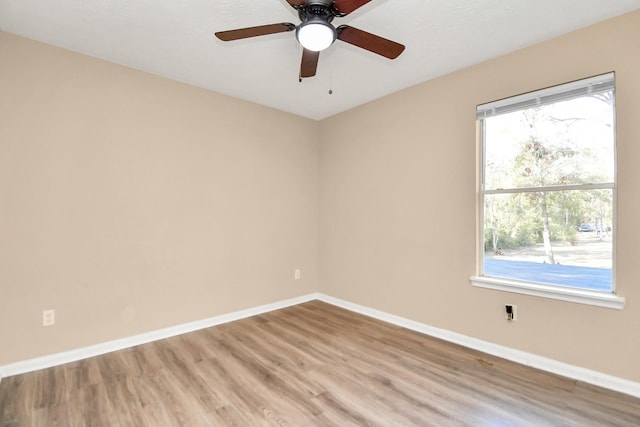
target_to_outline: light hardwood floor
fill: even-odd
[[[317,301],[285,309],[74,363],[3,379],[0,385],[0,425],[5,426],[208,426],[462,426],[640,426],[640,400],[523,366],[416,333]]]

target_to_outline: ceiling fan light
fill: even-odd
[[[320,19],[314,19],[303,23],[296,29],[296,36],[300,44],[305,48],[312,51],[321,51],[329,47],[336,40],[336,29],[329,23]]]

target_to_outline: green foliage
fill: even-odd
[[[518,126],[516,116],[503,120],[500,137],[512,131],[504,123],[526,130],[527,135],[520,131],[521,140],[506,143],[505,148],[493,147],[485,166],[485,172],[489,179],[484,183],[491,188],[524,188],[529,190],[511,193],[485,195],[485,209],[484,246],[486,251],[496,251],[543,243],[545,224],[548,224],[549,249],[552,242],[576,242],[578,226],[583,223],[600,223],[611,224],[612,214],[612,190],[595,190],[573,189],[558,191],[536,191],[531,189],[548,186],[559,186],[611,181],[610,170],[605,167],[609,162],[598,157],[611,152],[611,147],[603,150],[607,145],[586,144],[575,135],[584,137],[585,133],[575,133],[576,123],[581,124],[590,121],[579,117],[564,117],[550,105],[521,111]],[[612,125],[606,121],[602,124],[590,125],[607,127]],[[552,261],[553,254],[551,248],[549,255]],[[601,116],[607,118],[606,110]]]

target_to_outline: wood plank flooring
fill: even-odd
[[[176,337],[65,365],[3,379],[0,385],[0,426],[390,426],[640,426],[640,400],[513,363],[416,333],[317,301],[292,307]]]

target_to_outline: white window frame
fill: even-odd
[[[471,284],[476,287],[516,293],[539,297],[616,309],[623,309],[626,300],[615,293],[615,244],[612,253],[613,258],[612,279],[613,292],[602,292],[493,277],[483,276],[484,254],[484,194],[512,193],[514,190],[484,190],[484,157],[483,119],[498,114],[515,111],[538,105],[551,104],[566,99],[570,99],[593,93],[614,90],[615,76],[613,72],[499,100],[477,106],[478,143],[480,150],[479,160],[477,201],[478,205],[477,264],[477,275],[470,278]],[[615,161],[616,149],[614,136],[614,183],[561,186],[553,186],[552,189],[559,190],[604,188],[613,190],[613,224],[614,241],[617,230],[616,221],[616,189],[617,177],[615,171]],[[532,189],[518,189],[526,192]],[[614,121],[615,119],[615,101],[614,103]]]

